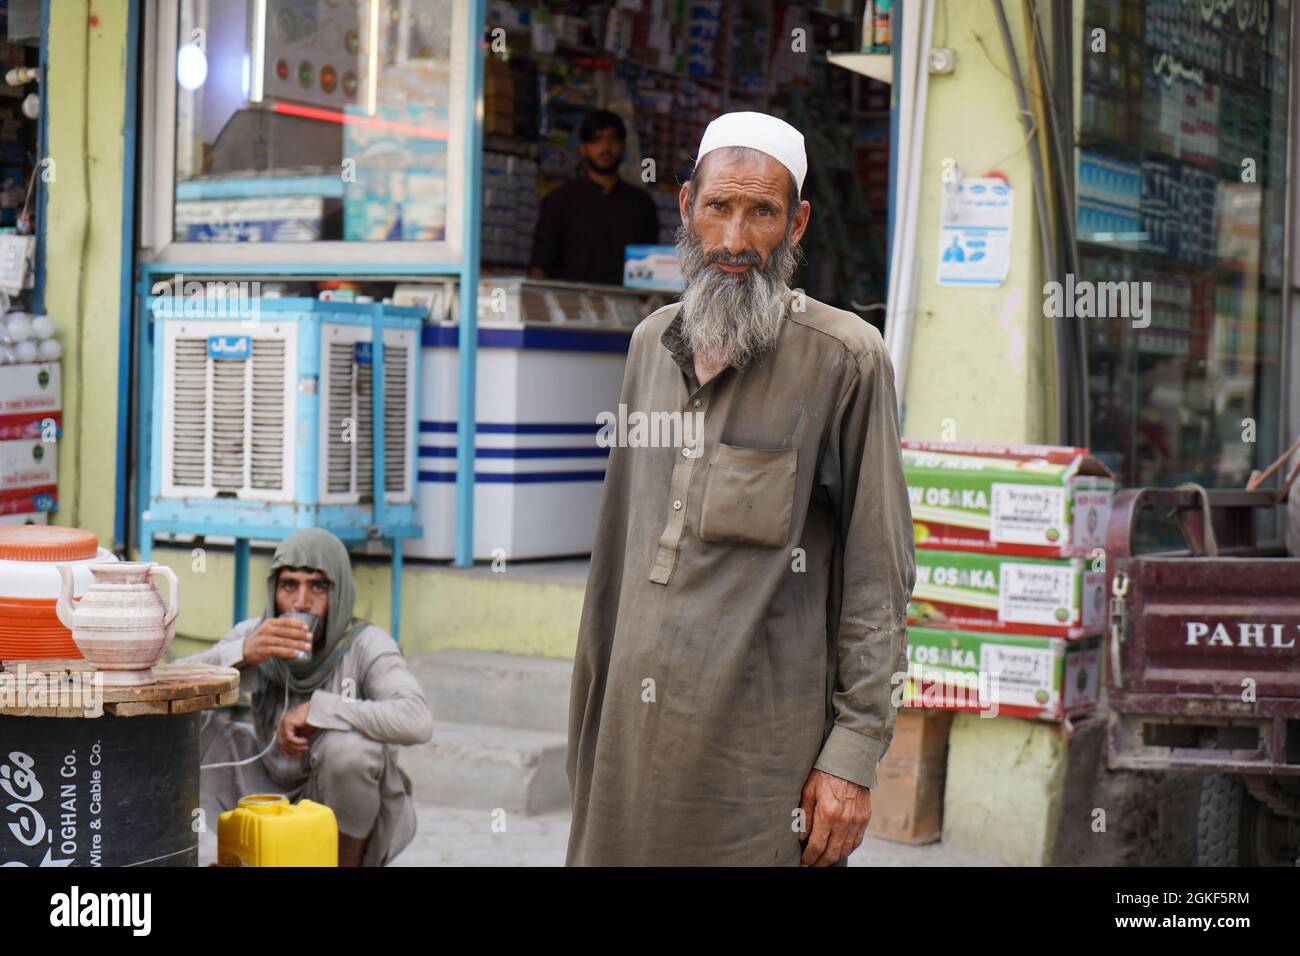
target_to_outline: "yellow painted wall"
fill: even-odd
[[[956,50],[956,66],[953,74],[929,76],[916,249],[918,276],[917,306],[904,399],[904,433],[910,437],[1003,442],[1041,441],[1052,437],[1047,430],[1053,421],[1046,378],[1050,327],[1042,314],[1042,275],[1028,152],[997,23],[990,3],[962,0],[936,0],[932,45]],[[965,176],[983,176],[996,169],[1005,173],[1014,191],[1011,262],[1007,280],[1001,287],[973,288],[937,285],[936,272],[940,254],[938,238],[944,162],[952,158]],[[1023,73],[1029,63],[1023,39],[1021,3],[1003,0]],[[948,418],[956,434],[943,434]]]
[[[125,115],[128,0],[58,0],[51,4],[48,75],[44,95],[48,97],[50,170],[46,230],[46,308],[63,346],[63,437],[58,446],[59,504],[52,523],[77,526],[96,532],[103,546],[113,545],[118,399],[118,373],[124,150],[122,133]]]
[[[460,649],[573,658],[584,591],[581,582],[541,579],[522,570],[508,569],[500,575],[486,568],[456,569],[441,565],[407,562],[403,582],[400,640],[408,653]],[[181,609],[173,651],[178,657],[204,648],[227,632],[233,620],[233,555],[229,550],[209,549],[197,556],[190,547],[156,547],[152,558],[171,567],[179,577]],[[390,601],[391,574],[387,560],[353,557],[353,568],[358,590],[355,613],[386,629],[391,626]],[[256,551],[250,560],[249,604],[244,615],[259,616],[265,606],[269,553]]]
[[[956,50],[955,72],[929,78],[916,251],[919,263],[917,310],[905,389],[904,434],[919,438],[954,438],[961,441],[1018,442],[1055,440],[1051,382],[1051,326],[1043,314],[1043,269],[1026,138],[993,6],[985,0],[936,0],[932,45]],[[960,713],[952,726],[948,754],[942,841],[1015,865],[1038,866],[1049,862],[1061,809],[1067,754],[1057,725],[1006,717],[988,719]],[[1014,202],[1009,274],[1003,286],[990,288],[939,286],[936,281],[942,179],[945,159],[954,159],[964,176],[983,176],[1000,169],[1014,189]],[[1029,60],[1024,38],[1022,3],[1003,0],[1022,75],[1027,74]]]

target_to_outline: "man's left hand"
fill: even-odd
[[[282,716],[276,735],[280,748],[286,755],[303,754],[308,752],[310,745],[310,736],[318,729],[308,724],[307,720],[310,704],[308,700],[288,710]]]
[[[800,833],[807,841],[800,863],[809,866],[829,866],[850,855],[861,843],[871,816],[871,795],[869,789],[842,778],[814,769],[810,774],[802,790],[800,807],[804,823]]]

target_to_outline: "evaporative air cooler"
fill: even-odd
[[[421,311],[375,304],[294,299],[227,298],[199,294],[188,298],[161,296],[145,302],[153,317],[154,364],[151,490],[141,530],[146,560],[153,534],[162,532],[278,539],[301,527],[323,527],[347,541],[390,539],[400,555],[400,538],[420,535],[414,507]]]

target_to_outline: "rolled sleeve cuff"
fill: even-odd
[[[215,663],[219,666],[236,668],[244,659],[244,641],[240,639],[219,642],[214,648],[216,658]]]
[[[339,695],[318,689],[314,691],[310,699],[307,723],[313,727],[332,730],[350,730],[352,725],[340,715],[346,703]]]
[[[240,694],[251,694],[258,689],[260,669],[254,666],[244,666],[244,639],[222,641],[213,648],[214,662],[219,666],[235,668],[240,672]]]
[[[876,789],[877,767],[884,751],[881,741],[837,725],[832,729],[813,768],[870,789]]]

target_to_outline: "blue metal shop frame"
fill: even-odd
[[[464,0],[467,4],[465,104],[463,138],[462,240],[460,262],[423,265],[350,264],[328,268],[333,276],[429,277],[454,275],[459,279],[460,315],[456,482],[456,567],[473,566],[473,545],[478,299],[483,106],[486,0]],[[154,333],[152,317],[143,304],[159,280],[182,272],[188,277],[225,277],[252,276],[289,279],[322,273],[320,265],[306,262],[267,266],[196,263],[141,263],[137,271],[132,269],[135,242],[133,218],[124,224],[123,288],[130,291],[135,273],[134,295],[123,294],[121,363],[127,368],[131,341],[135,343],[134,367],[138,404],[133,442],[136,527],[140,529],[141,545],[149,534],[146,513],[154,466],[153,425]],[[140,0],[131,0],[126,125],[127,167],[124,178],[128,208],[135,212],[135,147],[138,124],[135,102],[138,80]],[[248,599],[248,538],[236,538],[235,618],[242,617]],[[393,549],[393,637],[398,637],[402,560],[400,541]],[[124,542],[128,492],[124,447],[119,455],[117,492],[120,505],[121,538]],[[125,411],[130,401],[132,375],[125,373],[119,376],[119,407]],[[375,436],[381,435],[382,391],[375,390]],[[375,369],[379,368],[383,337],[376,337]],[[231,529],[231,534],[248,534],[250,529]],[[382,469],[382,454],[374,458]],[[376,488],[383,488],[382,474]]]

